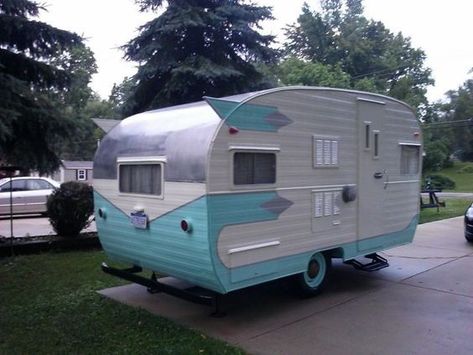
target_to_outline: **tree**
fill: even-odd
[[[70,77],[70,83],[68,89],[58,93],[54,92],[49,97],[61,110],[66,117],[73,121],[74,124],[69,133],[69,137],[63,143],[60,148],[60,158],[66,160],[88,160],[92,159],[96,149],[98,137],[95,124],[91,121],[91,117],[98,117],[95,115],[91,116],[91,107],[98,105],[95,103],[101,101],[89,86],[93,74],[97,73],[97,65],[92,51],[86,45],[81,44],[71,47],[69,51],[61,54],[50,61],[54,66],[62,68],[67,71]]]
[[[203,96],[223,96],[262,88],[263,74],[258,71],[255,65],[260,62],[269,63],[275,59],[277,51],[269,47],[274,40],[274,36],[264,35],[257,32],[260,22],[271,18],[270,8],[246,4],[239,0],[137,0],[141,11],[156,10],[167,4],[162,14],[141,27],[139,35],[124,46],[125,58],[139,63],[138,71],[132,79],[136,84],[131,94],[127,99],[128,114],[154,108],[201,100]]]
[[[109,102],[114,106],[115,110],[115,115],[121,118],[125,117],[129,112],[133,112],[133,105],[134,107],[132,96],[137,83],[133,78],[125,77],[121,83],[113,85],[109,99]]]
[[[64,114],[63,110],[52,97],[57,96],[66,96],[71,86],[71,76],[65,66],[55,64],[55,58],[69,55],[74,47],[82,44],[82,39],[77,35],[30,19],[37,16],[42,8],[36,1],[26,0],[0,0],[0,158],[3,162],[21,166],[23,170],[36,170],[42,173],[54,171],[60,164],[60,148],[63,141],[74,127],[74,122]]]
[[[362,89],[389,95],[407,102],[414,107],[427,106],[426,88],[433,83],[430,70],[424,66],[425,54],[422,50],[413,48],[409,38],[404,37],[401,33],[393,34],[380,22],[369,20],[363,16],[362,0],[321,0],[322,10],[319,12],[313,11],[305,3],[296,24],[288,27],[286,33],[288,40],[284,47],[287,55],[294,56],[304,60],[325,65],[337,66],[350,77],[350,87],[357,89]]]
[[[449,123],[453,138],[451,140],[452,149],[456,156],[462,160],[473,161],[473,79],[468,79],[458,89],[447,92],[448,101],[440,106],[440,112],[443,120]]]
[[[327,87],[350,88],[350,77],[347,73],[343,72],[339,66],[333,66],[329,64],[325,65],[317,62],[308,62],[296,58],[290,57],[281,62],[277,68],[276,71],[281,84],[286,85],[324,86]]]

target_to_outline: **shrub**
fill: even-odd
[[[93,190],[91,186],[80,182],[72,181],[61,184],[60,188],[55,190],[49,197],[47,203],[48,216],[51,224],[56,233],[61,236],[74,237],[78,235],[82,229],[86,228],[90,223],[89,219],[94,210],[93,201]]]
[[[425,184],[422,188],[427,189],[430,181],[430,185],[433,189],[437,189],[441,190],[446,189],[450,189],[450,190],[455,188],[455,181],[443,175],[437,174],[432,174],[434,175],[430,175],[425,178]]]

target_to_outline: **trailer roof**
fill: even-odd
[[[205,166],[209,144],[221,120],[216,113],[205,101],[195,103],[182,105],[150,111],[138,114],[125,119],[112,129],[103,139],[97,151],[94,161],[94,178],[101,179],[116,179],[117,173],[116,162],[118,157],[129,157],[166,156],[165,180],[169,181],[205,181]]]
[[[358,93],[364,96],[378,97],[392,101],[396,101],[410,108],[406,103],[381,95],[341,89],[306,87],[284,87],[218,98],[204,97],[204,101],[169,107],[140,113],[125,119],[111,129],[102,141],[94,159],[94,178],[101,179],[116,179],[117,173],[116,162],[118,157],[166,156],[167,160],[164,178],[168,181],[204,181],[207,156],[210,143],[221,122],[230,116],[235,109],[246,102],[258,97],[281,91],[304,90],[316,90]],[[279,116],[273,124],[281,124]]]

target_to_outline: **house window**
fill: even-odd
[[[272,153],[236,152],[233,159],[233,179],[234,185],[265,184],[274,184],[276,181],[276,154]]]
[[[401,147],[401,175],[417,174],[419,173],[420,161],[420,146],[416,145],[412,145],[403,144]]]
[[[87,180],[87,171],[84,169],[81,169],[77,170],[77,180],[79,181],[83,181]]]

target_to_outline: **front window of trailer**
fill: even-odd
[[[125,161],[119,161],[118,166],[118,178],[119,192],[121,193],[143,195],[158,196],[162,196],[163,192],[163,163],[160,161],[135,161],[127,160]]]

